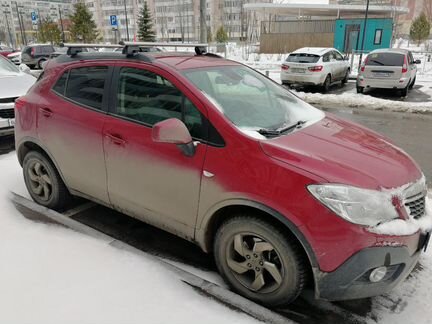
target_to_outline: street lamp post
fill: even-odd
[[[16,48],[16,44],[14,44],[14,43],[11,32],[8,18],[7,14],[11,14],[11,11],[6,11],[4,8],[3,12],[5,16],[6,22],[7,27],[9,36],[10,44],[11,47]],[[3,4],[2,5],[3,8],[9,7],[7,5]]]
[[[23,46],[27,44],[25,40],[24,32],[24,28],[21,20],[22,16],[21,17],[20,12],[18,7],[18,3],[15,1],[17,16],[19,24],[21,36]]]
[[[362,58],[364,49],[364,45],[366,33],[366,28],[368,16],[369,4],[369,0],[367,0],[366,7],[364,22],[363,31],[361,47],[361,49],[359,61],[359,69],[360,67],[362,62]]]
[[[63,24],[62,15],[60,5],[58,5],[59,18],[60,20],[61,25],[61,29],[62,37],[61,37],[63,44],[65,41],[64,27]]]
[[[127,13],[126,0],[124,0],[124,6],[125,18],[126,28],[127,34],[127,38],[128,42],[130,40],[129,36],[128,21]]]

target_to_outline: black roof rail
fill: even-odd
[[[121,45],[101,44],[81,43],[60,43],[59,46],[62,47],[68,47],[67,54],[68,55],[72,57],[75,56],[79,53],[83,52],[84,47],[85,48],[118,48],[122,47]]]
[[[133,55],[138,52],[142,52],[141,47],[174,47],[175,49],[180,48],[189,48],[194,47],[196,55],[203,55],[207,53],[207,49],[209,45],[205,43],[178,43],[156,42],[122,42],[118,43],[123,46],[124,46],[123,53],[128,56]]]

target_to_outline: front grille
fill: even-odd
[[[9,108],[11,109],[0,109],[0,118],[6,118],[4,119],[13,118],[15,117],[14,108]]]
[[[18,97],[13,97],[9,98],[0,98],[0,103],[14,103],[15,101]]]
[[[425,215],[425,197],[423,194],[420,198],[415,198],[419,196],[412,197],[407,199],[409,201],[405,203],[405,205],[409,211],[410,216],[415,219],[418,219]]]

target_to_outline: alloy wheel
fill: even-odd
[[[229,268],[238,281],[244,286],[250,290],[255,292],[266,293],[272,292],[278,289],[282,284],[284,273],[283,265],[279,256],[273,245],[262,238],[250,233],[240,233],[233,236],[232,243],[227,246],[226,260]]]
[[[52,183],[51,178],[47,170],[43,164],[38,161],[33,161],[28,169],[28,174],[29,176],[31,191],[41,199],[45,201],[49,200],[52,194]]]

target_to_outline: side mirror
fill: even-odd
[[[421,60],[419,59],[418,59],[413,62],[416,64],[421,64]]]
[[[19,70],[24,73],[31,74],[31,69],[25,64],[23,63],[19,65]]]
[[[193,156],[195,153],[195,145],[189,132],[187,128],[183,122],[176,118],[171,118],[155,124],[152,129],[152,138],[154,142],[169,143],[176,144],[180,149],[186,156]]]

